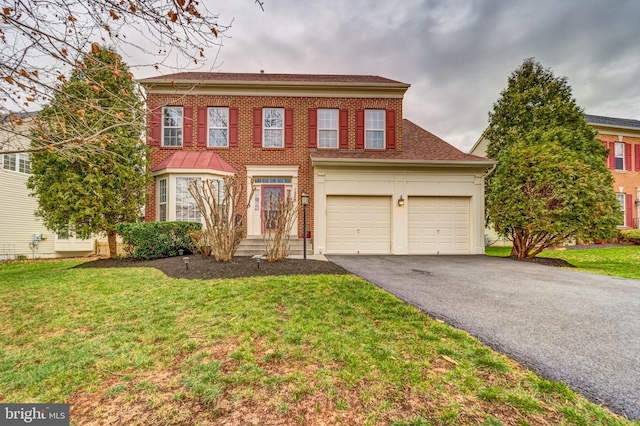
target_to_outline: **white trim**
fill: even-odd
[[[156,191],[156,222],[159,221],[159,181],[163,179],[167,179],[167,214],[166,221],[176,221],[176,178],[194,178],[202,180],[209,179],[223,179],[224,176],[232,174],[230,173],[217,172],[208,169],[203,172],[198,170],[186,169],[172,169],[171,171],[163,170],[156,175],[156,179],[154,183]]]
[[[161,115],[161,146],[166,147],[175,148],[184,146],[184,110],[183,106],[172,105],[162,106]],[[170,108],[176,108],[180,110],[181,114],[181,124],[178,126],[168,126],[167,129],[179,129],[181,133],[180,141],[180,145],[169,145],[165,144],[165,132],[164,134],[165,126],[165,110]]]
[[[291,184],[282,184],[285,188],[285,194],[288,189],[297,197],[301,192],[298,187],[298,179],[300,166],[296,165],[271,166],[267,165],[257,165],[253,166],[249,165],[246,168],[247,176],[246,187],[248,196],[251,191],[251,181],[253,177],[291,177]],[[247,217],[247,236],[258,236],[262,235],[262,220],[260,214],[260,205],[261,199],[260,188],[261,184],[255,184],[256,188],[254,195],[248,204]],[[298,229],[297,219],[292,228],[292,235],[297,235]],[[310,189],[302,188],[308,191]]]
[[[281,107],[262,107],[262,148],[285,148],[285,109]],[[266,116],[267,111],[276,111],[280,112],[282,125],[281,127],[267,127],[267,123]],[[279,145],[266,146],[266,136],[268,131],[280,131],[280,141]]]
[[[626,153],[626,145],[625,143],[620,141],[621,142],[614,142],[614,170],[619,171],[625,171]],[[621,146],[622,148],[622,156],[620,156],[616,155],[616,148],[618,147]],[[617,161],[620,157],[622,160],[622,168],[617,168]]]
[[[317,108],[317,149],[337,149],[340,145],[340,134],[339,136],[340,116],[339,109],[335,108]],[[321,111],[326,112],[335,112],[335,128],[327,127],[321,127],[320,123],[321,121],[320,115]],[[335,132],[335,146],[321,146],[321,131],[330,131]]]
[[[357,169],[347,166],[334,165],[330,167],[314,166],[314,254],[326,254],[327,230],[327,197],[333,195],[358,196],[391,196],[391,254],[400,255],[408,254],[408,210],[407,203],[411,196],[468,197],[470,210],[469,225],[469,254],[484,254],[484,180],[476,168],[463,169],[452,167],[448,169],[436,168],[416,169],[411,166],[382,168],[372,164]],[[398,206],[397,201],[401,195],[405,201],[405,206]]]
[[[207,133],[206,137],[207,139],[207,147],[212,148],[229,148],[229,118],[230,114],[229,107],[207,107]],[[226,127],[212,127],[210,121],[210,111],[215,109],[226,111],[226,123],[227,123]],[[211,145],[210,130],[226,130],[226,145]]]
[[[621,187],[620,192],[616,192],[616,196],[617,200],[620,205],[622,212],[622,214],[623,218],[622,223],[617,225],[618,228],[622,228],[629,227],[629,224],[625,223],[627,222],[627,209],[628,207],[626,201],[626,194]],[[620,195],[622,199],[620,201]]]
[[[202,169],[180,168],[166,168],[151,173],[152,176],[157,177],[170,174],[185,175],[183,174],[194,175],[201,175],[224,176],[230,176],[236,173],[216,170],[210,169]]]
[[[386,129],[387,125],[386,121],[387,117],[386,118],[387,113],[386,109],[378,109],[370,108],[364,110],[364,148],[374,150],[378,149],[382,150],[386,149]],[[367,126],[368,121],[367,118],[367,113],[374,113],[372,112],[382,113],[382,129],[375,128],[371,128]],[[369,141],[368,142],[367,133],[370,132],[382,133],[382,147],[372,147],[367,145]]]

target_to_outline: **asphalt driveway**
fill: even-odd
[[[640,420],[640,281],[589,274],[565,269],[485,256],[361,256],[326,256],[333,262],[377,285],[423,311],[473,335],[487,344],[548,378],[564,382],[590,399],[632,419]]]

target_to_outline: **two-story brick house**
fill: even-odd
[[[606,163],[614,176],[614,189],[624,215],[624,220],[619,227],[628,228],[638,228],[640,189],[640,120],[615,118],[585,114],[585,118],[590,126],[598,132],[598,137],[609,150],[609,157]]]
[[[140,82],[147,92],[153,185],[146,210],[146,221],[200,220],[199,213],[186,188],[192,179],[219,178],[236,172],[245,183],[244,198],[252,180],[256,188],[246,216],[247,236],[259,236],[270,230],[263,222],[261,212],[270,196],[298,196],[304,191],[311,195],[307,219],[315,253],[446,254],[478,254],[484,252],[483,228],[484,174],[494,161],[463,153],[425,130],[402,118],[403,96],[410,85],[376,76],[209,73],[181,73],[145,79]],[[302,235],[301,212],[295,232]]]

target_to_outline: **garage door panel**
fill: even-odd
[[[408,197],[408,249],[410,254],[468,254],[470,250],[470,216],[469,209],[471,200],[467,197]]]
[[[391,197],[332,196],[327,196],[327,253],[364,254],[390,254],[391,208]]]

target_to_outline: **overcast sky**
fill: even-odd
[[[233,22],[219,52],[206,52],[211,60],[217,53],[216,71],[228,72],[307,73],[377,75],[411,84],[404,101],[404,117],[467,152],[487,125],[488,113],[506,85],[508,76],[528,57],[535,57],[543,66],[551,68],[557,76],[567,76],[579,105],[589,114],[640,119],[640,2],[636,0],[485,0],[411,0],[393,1],[371,0],[264,0],[264,11],[251,0],[203,0],[211,12],[220,14],[220,23]],[[146,77],[154,74],[149,69],[135,73],[137,77]]]

